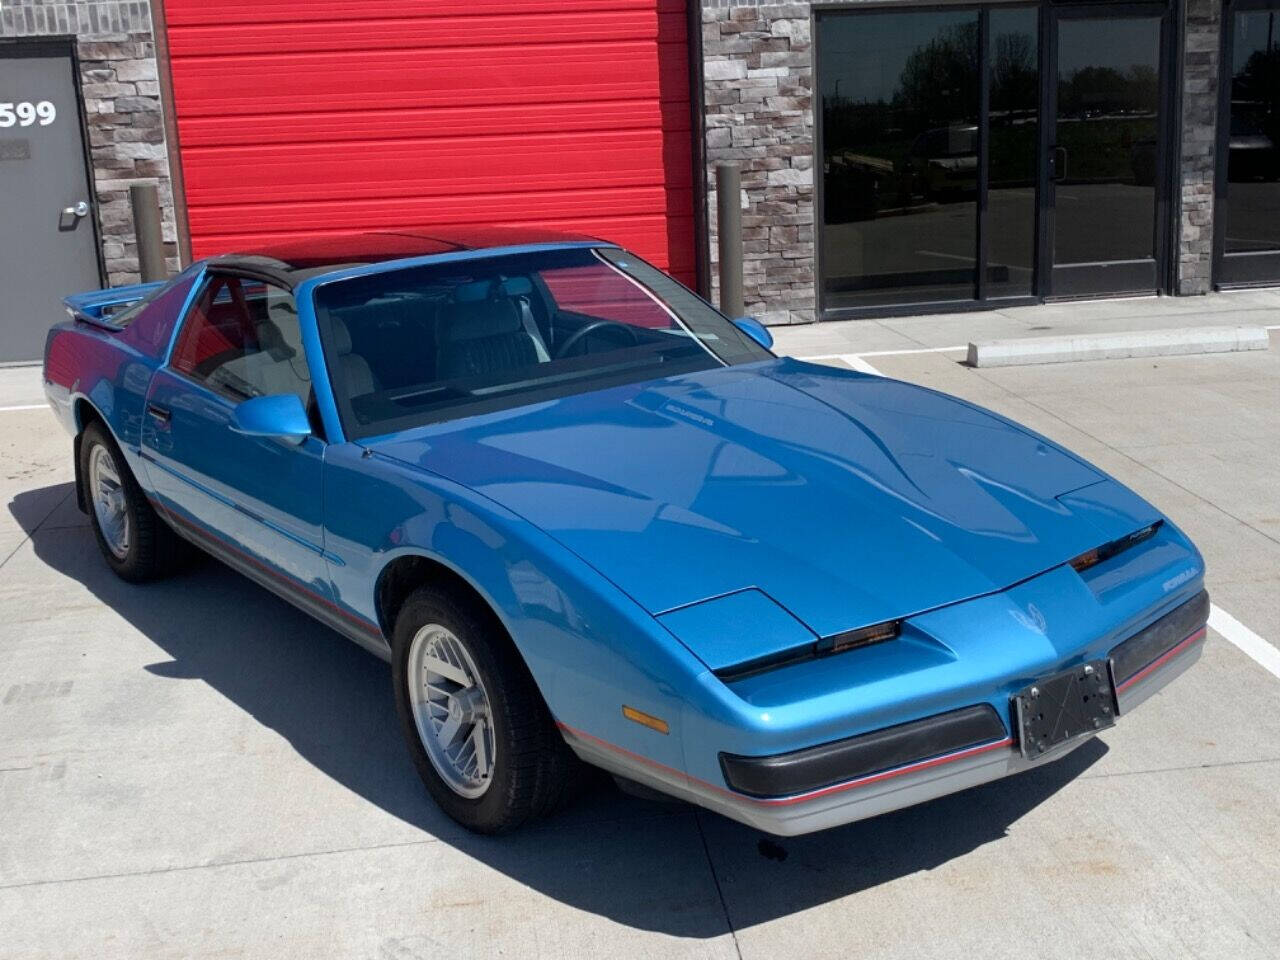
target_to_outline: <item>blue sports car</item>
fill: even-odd
[[[199,551],[213,555],[391,663],[396,703],[410,754],[430,794],[449,815],[475,831],[504,832],[557,806],[584,763],[782,836],[832,827],[1006,776],[1064,755],[1138,705],[1199,658],[1208,612],[1202,557],[1177,527],[1134,493],[1054,443],[995,414],[915,384],[773,356],[769,332],[750,319],[730,320],[659,270],[609,242],[492,230],[451,237],[391,233],[320,239],[198,262],[167,283],[70,296],[71,319],[50,331],[44,364],[47,398],[74,441],[76,490],[108,565],[130,582],[166,576]]]

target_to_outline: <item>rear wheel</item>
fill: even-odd
[[[80,445],[80,479],[83,497],[99,547],[109,566],[122,579],[132,582],[143,582],[163,577],[174,571],[188,555],[189,549],[155,512],[133,476],[112,436],[100,422],[94,421],[85,428]]]
[[[562,739],[527,669],[507,634],[488,612],[445,591],[423,587],[408,596],[397,618],[393,640],[393,678],[402,731],[419,774],[433,798],[448,815],[468,829],[489,834],[503,833],[555,809],[566,795],[577,762]]]

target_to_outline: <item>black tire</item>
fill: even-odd
[[[429,793],[446,814],[469,830],[484,834],[503,834],[557,809],[569,795],[581,765],[564,742],[528,670],[508,635],[490,611],[468,598],[460,598],[444,590],[420,587],[407,598],[397,616],[393,636],[393,680],[397,710],[405,740],[416,768]],[[442,625],[465,647],[487,695],[494,742],[493,767],[482,795],[472,798],[460,794],[438,773],[419,735],[409,690],[411,648],[415,635],[427,624]]]
[[[95,420],[86,427],[82,434],[79,449],[79,473],[82,495],[98,545],[109,567],[122,579],[129,582],[140,583],[165,577],[186,565],[194,551],[157,514],[136,481],[111,434],[100,422]],[[96,448],[102,448],[113,464],[120,480],[129,528],[128,547],[122,556],[117,556],[109,545],[101,527],[92,492],[90,467]]]

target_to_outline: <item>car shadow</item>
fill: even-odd
[[[710,938],[726,933],[726,913],[735,930],[749,927],[946,863],[1005,836],[1007,828],[1102,758],[1108,748],[1096,739],[1049,766],[909,809],[807,837],[779,839],[687,805],[658,803],[624,796],[603,777],[562,814],[499,839],[467,834],[442,815],[426,795],[404,748],[390,692],[389,666],[214,560],[165,581],[137,587],[118,580],[102,561],[86,519],[75,510],[70,483],[18,493],[8,508],[30,537],[38,561],[84,585],[97,599],[136,628],[170,658],[144,667],[158,677],[201,680],[289,743],[302,759],[378,808],[543,895],[622,924],[681,937]]]

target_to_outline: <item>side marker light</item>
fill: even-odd
[[[669,733],[669,726],[667,722],[655,716],[643,712],[629,706],[622,705],[622,714],[627,719],[665,735]]]

